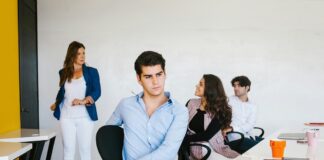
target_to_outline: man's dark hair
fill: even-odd
[[[243,87],[249,86],[249,90],[247,91],[250,91],[251,86],[251,82],[248,77],[244,76],[238,76],[234,78],[233,78],[231,82],[231,83],[233,87],[235,82],[239,82],[239,85]]]
[[[142,72],[142,66],[150,66],[161,65],[161,67],[163,70],[164,72],[165,68],[165,60],[162,56],[162,55],[156,52],[152,51],[145,51],[139,55],[135,62],[134,69],[135,67],[136,74],[140,76]]]

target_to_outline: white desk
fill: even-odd
[[[14,143],[4,142],[0,142],[0,160],[12,160],[19,157],[24,154],[28,152],[28,151],[32,149],[32,144],[26,143]]]
[[[14,131],[13,131],[2,134],[0,134],[0,141],[3,142],[24,142],[37,141],[48,140],[56,136],[56,133],[52,131],[43,129],[19,129]]]
[[[20,129],[13,131],[2,134],[0,134],[0,142],[28,142],[33,143],[33,150],[32,150],[30,159],[37,160],[41,158],[43,147],[46,141],[50,141],[48,150],[46,160],[50,160],[51,158],[52,151],[55,140],[56,133],[50,130],[40,129]]]
[[[284,154],[284,157],[305,158],[310,158],[310,160],[324,160],[324,151],[323,153],[324,145],[324,140],[320,139],[318,143],[317,147],[308,147],[307,143],[305,144],[300,144],[295,141],[297,140],[286,140],[286,146]],[[280,131],[273,134],[266,138],[258,144],[243,154],[243,155],[235,159],[240,160],[259,160],[268,159],[272,158],[272,154],[271,150],[270,143],[269,144],[270,139],[276,139],[279,134],[283,132],[284,131]],[[297,132],[299,131],[294,131]]]

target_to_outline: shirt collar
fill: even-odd
[[[246,102],[240,100],[239,97],[234,95],[234,96],[236,99],[238,101],[242,103],[246,103],[250,104],[251,102],[249,96]]]
[[[174,102],[174,100],[171,96],[170,92],[164,92],[164,94],[168,99],[168,103],[172,105]],[[141,100],[144,94],[144,92],[141,92],[136,95],[136,96],[138,103],[140,100],[140,98]]]

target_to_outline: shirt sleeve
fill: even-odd
[[[256,108],[254,105],[252,108],[251,106],[251,111],[249,116],[246,117],[248,117],[244,123],[243,125],[239,126],[233,126],[233,130],[236,131],[243,132],[244,134],[247,133],[252,130],[255,125],[256,121]]]
[[[123,123],[121,112],[123,105],[123,104],[121,101],[117,106],[115,110],[108,120],[107,119],[106,125],[114,125],[121,126]]]
[[[188,110],[186,108],[182,108],[184,109],[179,110],[174,119],[166,135],[164,140],[158,148],[154,151],[138,159],[141,160],[148,160],[163,159],[168,160],[175,159],[181,143],[183,139],[187,129],[189,116],[188,114]]]

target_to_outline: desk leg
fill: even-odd
[[[53,148],[55,141],[55,135],[52,139],[51,137],[49,144],[47,153],[46,160],[51,160],[51,156],[52,154]]]
[[[42,153],[43,148],[45,143],[45,141],[35,141],[37,142],[32,142],[33,146],[33,148],[31,152],[31,156],[30,156],[32,160],[40,160]]]
[[[19,159],[22,160],[30,160],[30,155],[31,151],[29,151],[21,156],[20,157]]]

